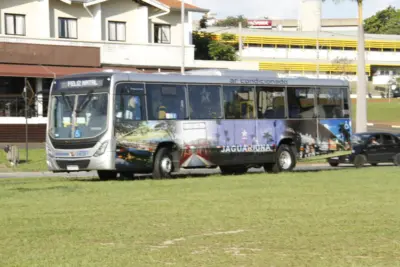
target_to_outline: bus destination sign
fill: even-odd
[[[58,88],[61,90],[65,89],[69,89],[88,88],[99,88],[104,86],[104,78],[91,78],[87,79],[79,79],[60,81],[59,84]]]

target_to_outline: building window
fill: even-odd
[[[108,24],[109,37],[109,41],[126,41],[126,23],[124,22],[109,21]]]
[[[155,43],[159,43],[170,44],[171,42],[171,40],[170,25],[162,24],[155,24],[154,27],[154,41]]]
[[[22,35],[22,36],[26,34],[25,31],[25,15],[17,14],[5,14],[5,33],[8,35]]]
[[[59,23],[59,38],[77,39],[77,19],[71,18],[60,18],[58,19]]]

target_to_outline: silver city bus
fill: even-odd
[[[78,74],[55,79],[50,92],[47,133],[47,162],[49,170],[56,172],[97,171],[100,179],[114,179],[119,175],[131,177],[135,173],[152,173],[153,178],[165,178],[183,168],[219,168],[223,174],[242,174],[252,167],[263,167],[266,172],[292,171],[297,161],[319,158],[329,158],[350,154],[352,149],[350,141],[351,129],[349,85],[346,81],[334,79],[280,78],[274,72],[213,70],[186,71],[185,76],[177,73],[160,73],[150,74],[114,71]]]

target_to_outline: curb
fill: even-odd
[[[400,129],[400,125],[390,125],[386,124],[374,123],[367,123],[367,126],[377,126],[381,127],[388,128]]]

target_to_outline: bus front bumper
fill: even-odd
[[[60,172],[75,172],[82,171],[105,170],[115,170],[114,156],[115,158],[115,152],[106,152],[100,156],[96,157],[93,156],[89,157],[55,157],[47,156],[47,164],[49,171]]]

